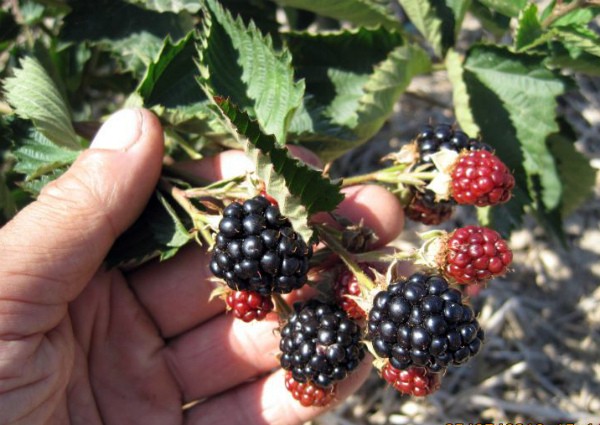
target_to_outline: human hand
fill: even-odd
[[[129,273],[105,269],[101,264],[114,241],[140,214],[158,180],[163,153],[163,134],[157,119],[146,110],[125,110],[114,115],[100,130],[89,150],[85,151],[64,175],[46,187],[35,202],[24,209],[0,231],[0,424],[231,424],[299,424],[316,416],[324,409],[302,407],[284,388],[283,374],[277,367],[278,339],[273,331],[278,325],[275,316],[260,322],[245,323],[224,312],[224,302],[210,299],[209,257],[203,248],[191,244],[165,263],[151,262]],[[381,246],[394,238],[401,230],[403,223],[401,206],[391,194],[376,186],[352,187],[337,212],[356,222],[361,219],[376,231]],[[243,153],[231,151],[189,166],[204,178],[219,179],[243,172],[249,165]],[[338,402],[360,387],[371,369],[365,364],[338,387]],[[184,405],[197,400],[203,401],[183,410]]]

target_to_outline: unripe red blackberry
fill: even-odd
[[[447,281],[441,276],[419,273],[415,273],[407,279],[390,284],[387,289],[380,292],[375,296],[372,307],[369,313],[367,339],[371,341],[375,353],[382,358],[389,358],[390,363],[397,369],[406,369],[411,366],[422,366],[433,372],[441,372],[449,365],[460,365],[479,352],[484,338],[484,334],[470,307],[462,303],[462,295],[460,291],[449,287]]]
[[[442,375],[441,373],[434,373],[429,371],[425,368],[412,366],[404,370],[395,369],[388,361],[381,370],[381,375],[384,380],[389,383],[398,391],[402,393],[418,397],[425,397],[435,392],[440,388]]]
[[[231,291],[227,294],[226,303],[233,313],[235,317],[247,322],[255,320],[259,321],[265,318],[267,314],[273,310],[274,306],[270,296],[263,296],[255,292],[249,291]]]
[[[292,372],[288,371],[285,376],[285,385],[287,390],[291,393],[294,398],[300,402],[303,407],[323,407],[329,405],[332,400],[334,399],[336,386],[334,385],[326,388],[322,388],[310,382],[298,382],[293,377]]]
[[[435,193],[429,190],[425,190],[425,193],[414,189],[412,198],[409,204],[404,210],[406,215],[410,220],[422,223],[428,225],[437,225],[446,221],[451,217],[454,211],[454,203],[451,201],[435,201]]]
[[[360,328],[351,320],[347,316],[345,312],[336,305],[327,304],[317,300],[311,300],[303,304],[296,303],[288,322],[281,331],[280,351],[281,349],[280,363],[283,369],[290,371],[295,381],[303,383],[311,382],[318,387],[327,388],[342,380],[357,367],[365,355],[365,347],[361,340]]]
[[[510,199],[515,183],[515,179],[504,163],[492,153],[485,151],[477,151],[461,154],[451,172],[451,196],[459,204],[475,205],[480,207],[495,205],[506,202]]]
[[[366,313],[350,296],[361,297],[361,292],[360,285],[356,277],[351,270],[344,268],[340,273],[334,285],[334,295],[337,302],[348,315],[349,318],[356,320],[366,319]],[[374,279],[375,275],[367,264],[359,264],[362,270],[369,278]]]
[[[228,205],[223,211],[223,216],[219,224],[219,231],[216,236],[210,268],[214,275],[225,280],[228,286],[234,290],[253,291],[265,296],[274,293],[287,293],[299,288],[307,282],[308,262],[312,254],[312,248],[308,246],[299,234],[294,231],[288,219],[282,216],[278,208],[270,203],[265,197],[257,196],[242,203],[234,202]]]
[[[444,274],[462,284],[482,283],[505,273],[512,260],[512,253],[505,240],[495,231],[486,227],[472,226],[467,226],[457,229],[448,235],[445,245],[445,252],[441,261]]]
[[[428,125],[423,127],[415,139],[418,157],[416,165],[433,164],[431,156],[444,148],[458,153],[462,151],[491,150],[490,146],[468,136],[460,130],[455,130],[452,126],[445,124],[439,124],[435,126]],[[410,204],[405,209],[406,214],[409,219],[429,225],[437,225],[450,218],[454,210],[455,203],[452,199],[446,200],[436,200],[436,195],[432,190],[412,188],[413,196]]]

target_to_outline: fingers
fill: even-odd
[[[84,151],[65,174],[44,188],[38,199],[18,214],[0,233],[0,242],[3,254],[0,258],[0,274],[3,284],[0,290],[0,299],[47,305],[64,303],[74,299],[97,270],[117,236],[127,228],[141,212],[154,188],[160,172],[163,150],[162,130],[158,121],[150,112],[143,110],[125,110],[113,115],[100,130],[89,149]]]
[[[260,424],[269,425],[299,425],[321,414],[325,411],[332,408],[358,389],[369,375],[371,368],[368,358],[347,378],[338,384],[335,401],[326,407],[302,407],[285,388],[284,379],[285,372],[281,370],[257,380],[238,387],[197,405],[187,411],[184,423],[188,425],[197,425],[223,423],[230,425]]]
[[[180,386],[185,401],[196,400],[225,391],[278,366],[279,338],[277,332],[278,324],[276,315],[272,314],[265,320],[248,323],[236,319],[231,315],[220,315],[196,328],[170,341],[165,351],[165,355]]]

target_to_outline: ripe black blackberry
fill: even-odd
[[[439,124],[434,126],[428,125],[424,126],[416,137],[415,142],[418,158],[416,165],[432,164],[431,155],[443,149],[451,150],[458,153],[464,150],[472,151],[477,150],[492,150],[490,146],[470,137],[460,130],[455,130],[452,126],[445,124]],[[411,202],[406,208],[406,214],[411,220],[420,222],[429,225],[436,225],[450,218],[453,212],[456,202],[451,199],[446,201],[436,201],[434,192],[427,189],[419,189],[412,187],[413,196]]]
[[[223,216],[219,224],[219,231],[216,236],[215,245],[210,264],[210,269],[214,275],[225,280],[228,286],[237,291],[253,291],[265,296],[274,293],[287,293],[302,286],[307,280],[308,262],[312,254],[312,249],[293,229],[288,219],[281,215],[278,207],[273,205],[264,196],[257,196],[242,203],[234,202],[228,205],[223,211]]]
[[[302,383],[309,382],[322,388],[328,388],[344,378],[357,367],[365,355],[365,347],[361,340],[360,329],[338,305],[327,304],[317,300],[311,300],[304,304],[295,304],[293,313],[281,332],[280,348],[281,352],[280,363],[283,369],[290,371],[294,380]]]
[[[458,290],[449,287],[447,281],[440,276],[421,273],[415,273],[407,279],[392,284],[385,290],[375,296],[372,308],[369,313],[367,339],[372,341],[373,348],[378,356],[390,359],[391,365],[397,369],[403,370],[413,365],[427,368],[430,372],[441,372],[449,365],[460,365],[479,352],[484,339],[484,334],[470,307],[462,303],[462,295]]]

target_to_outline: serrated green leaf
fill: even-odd
[[[471,110],[468,90],[463,79],[463,59],[455,50],[451,49],[447,52],[445,61],[448,77],[452,85],[454,112],[461,129],[472,137],[475,137],[480,131],[479,127],[476,123]]]
[[[37,179],[43,175],[51,173],[56,169],[63,168],[73,163],[79,154],[79,151],[75,151],[56,145],[37,131],[31,131],[29,137],[12,153],[17,161],[14,167],[15,171],[26,175],[26,180],[29,181]]]
[[[178,216],[174,208],[165,197],[158,190],[155,195],[163,207],[167,214],[161,214],[161,220],[154,220],[149,223],[154,237],[156,241],[165,246],[171,248],[180,248],[189,242],[192,238],[186,227]]]
[[[561,27],[580,26],[584,26],[591,22],[594,18],[600,14],[600,7],[583,7],[575,10],[559,18],[550,25],[550,27]]]
[[[501,39],[501,37],[509,31],[511,19],[507,16],[493,11],[479,2],[478,0],[473,0],[469,10],[473,16],[477,18],[481,24],[483,28],[493,34],[496,39]]]
[[[184,37],[193,27],[193,22],[190,16],[184,13],[177,14],[169,12],[160,13],[155,11],[145,9],[121,0],[99,0],[91,2],[83,1],[71,2],[71,11],[64,19],[60,35],[60,40],[78,43],[86,41],[90,42],[113,54],[122,64],[125,71],[131,71],[141,77],[160,50],[164,40],[168,34],[172,40],[177,41]]]
[[[24,57],[20,63],[21,67],[14,70],[14,76],[6,79],[4,88],[8,102],[14,107],[16,114],[20,117],[31,120],[37,129],[55,144],[73,149],[81,149],[71,122],[71,118],[69,110],[64,99],[50,77],[38,61],[30,57]]]
[[[35,198],[39,195],[41,191],[46,185],[60,177],[68,168],[66,165],[65,167],[55,168],[45,174],[41,175],[37,178],[24,181],[18,184],[23,190],[31,195]]]
[[[372,29],[360,28],[328,33],[314,34],[303,32],[286,34],[286,41],[291,51],[298,76],[306,80],[306,94],[303,105],[296,113],[290,127],[291,139],[303,143],[326,160],[330,160],[365,141],[376,133],[393,111],[393,107],[414,75],[428,71],[430,66],[429,58],[418,46],[406,45],[402,35],[384,28]],[[348,50],[354,54],[347,55]]]
[[[179,216],[175,209],[163,194],[156,191],[140,216],[132,226],[128,229],[117,239],[106,258],[107,267],[123,266],[132,267],[143,263],[158,256],[162,260],[172,257],[177,251],[191,240],[190,233],[187,229],[183,216]]]
[[[142,98],[146,107],[160,105],[169,108],[179,108],[196,104],[208,100],[196,82],[197,70],[195,65],[196,51],[194,32],[190,32],[185,38],[174,44],[168,36],[165,40],[162,48],[156,59],[149,65],[145,75],[137,88],[137,92]]]
[[[479,0],[480,4],[481,3],[490,9],[506,16],[514,17],[518,16],[521,10],[525,8],[527,4],[527,0]]]
[[[566,28],[555,29],[553,32],[569,52],[571,57],[576,58],[583,53],[586,53],[595,56],[600,56],[600,36],[595,32],[583,26],[573,26]]]
[[[433,48],[436,55],[442,57],[448,48],[454,45],[457,25],[455,19],[454,11],[447,5],[445,1],[437,0],[399,0],[399,2],[410,19],[417,28]]]
[[[279,144],[284,144],[289,122],[294,112],[300,105],[304,91],[304,82],[294,82],[294,71],[291,65],[291,56],[287,50],[275,52],[270,36],[264,37],[252,22],[247,27],[240,18],[235,19],[214,0],[207,0],[210,10],[204,20],[204,27],[199,48],[201,74],[205,87],[210,87],[211,93],[227,97],[256,118],[266,133],[275,135]]]
[[[159,12],[169,12],[178,13],[184,11],[195,13],[199,11],[201,7],[201,3],[200,0],[127,0],[129,3],[136,4],[145,8],[145,9],[152,10]]]
[[[561,202],[561,215],[565,218],[585,202],[593,193],[596,180],[597,171],[591,165],[589,159],[585,157],[582,153],[578,152],[573,142],[573,139],[569,140],[563,132],[554,134],[549,137],[549,148],[557,164],[560,177],[563,187],[563,194]]]
[[[518,24],[516,31],[514,44],[516,51],[523,50],[540,38],[543,34],[543,30],[537,14],[538,10],[537,5],[531,3],[524,9],[523,9],[519,15]]]
[[[219,99],[217,103],[221,111],[239,136],[243,137],[246,151],[254,162],[257,174],[265,183],[268,193],[277,200],[282,213],[289,218],[297,232],[308,242],[312,237],[313,231],[307,226],[307,220],[311,214],[321,211],[332,211],[343,199],[339,184],[335,184],[323,177],[320,172],[291,157],[286,149],[278,147],[273,136],[264,134],[256,122],[251,120],[248,115],[241,111],[227,99]]]
[[[546,145],[547,136],[558,131],[556,120],[556,97],[564,92],[567,85],[566,79],[544,68],[540,57],[513,53],[503,48],[490,46],[475,46],[470,51],[464,66],[465,70],[493,92],[501,104],[501,108],[506,110],[510,119],[510,128],[515,133],[510,139],[514,140],[523,153],[523,166],[530,184],[533,176],[539,176],[542,193],[542,203],[550,210],[557,206],[561,197],[561,185],[553,158]],[[499,150],[508,142],[496,140],[493,145]],[[484,130],[482,123],[477,120],[483,134]],[[512,151],[518,147],[513,146]]]
[[[274,0],[279,4],[287,6],[310,11],[320,15],[343,21],[348,21],[358,26],[375,26],[380,25],[387,28],[399,30],[401,26],[392,9],[392,1],[388,0],[329,0],[325,1],[303,0]]]
[[[415,75],[426,73],[430,70],[431,65],[429,57],[426,52],[416,45],[407,45],[393,49],[383,62],[376,66],[374,72],[364,85],[364,92],[359,101],[357,113],[357,124],[354,131],[361,139],[366,140],[375,135],[392,113],[394,105],[398,100]]]
[[[552,69],[568,70],[572,72],[578,72],[588,74],[594,76],[600,76],[600,61],[597,56],[585,52],[579,49],[575,49],[575,52],[567,50],[563,44],[559,42],[550,43],[549,50],[549,56],[546,57],[545,61],[545,65]],[[574,52],[577,56],[572,56]]]

